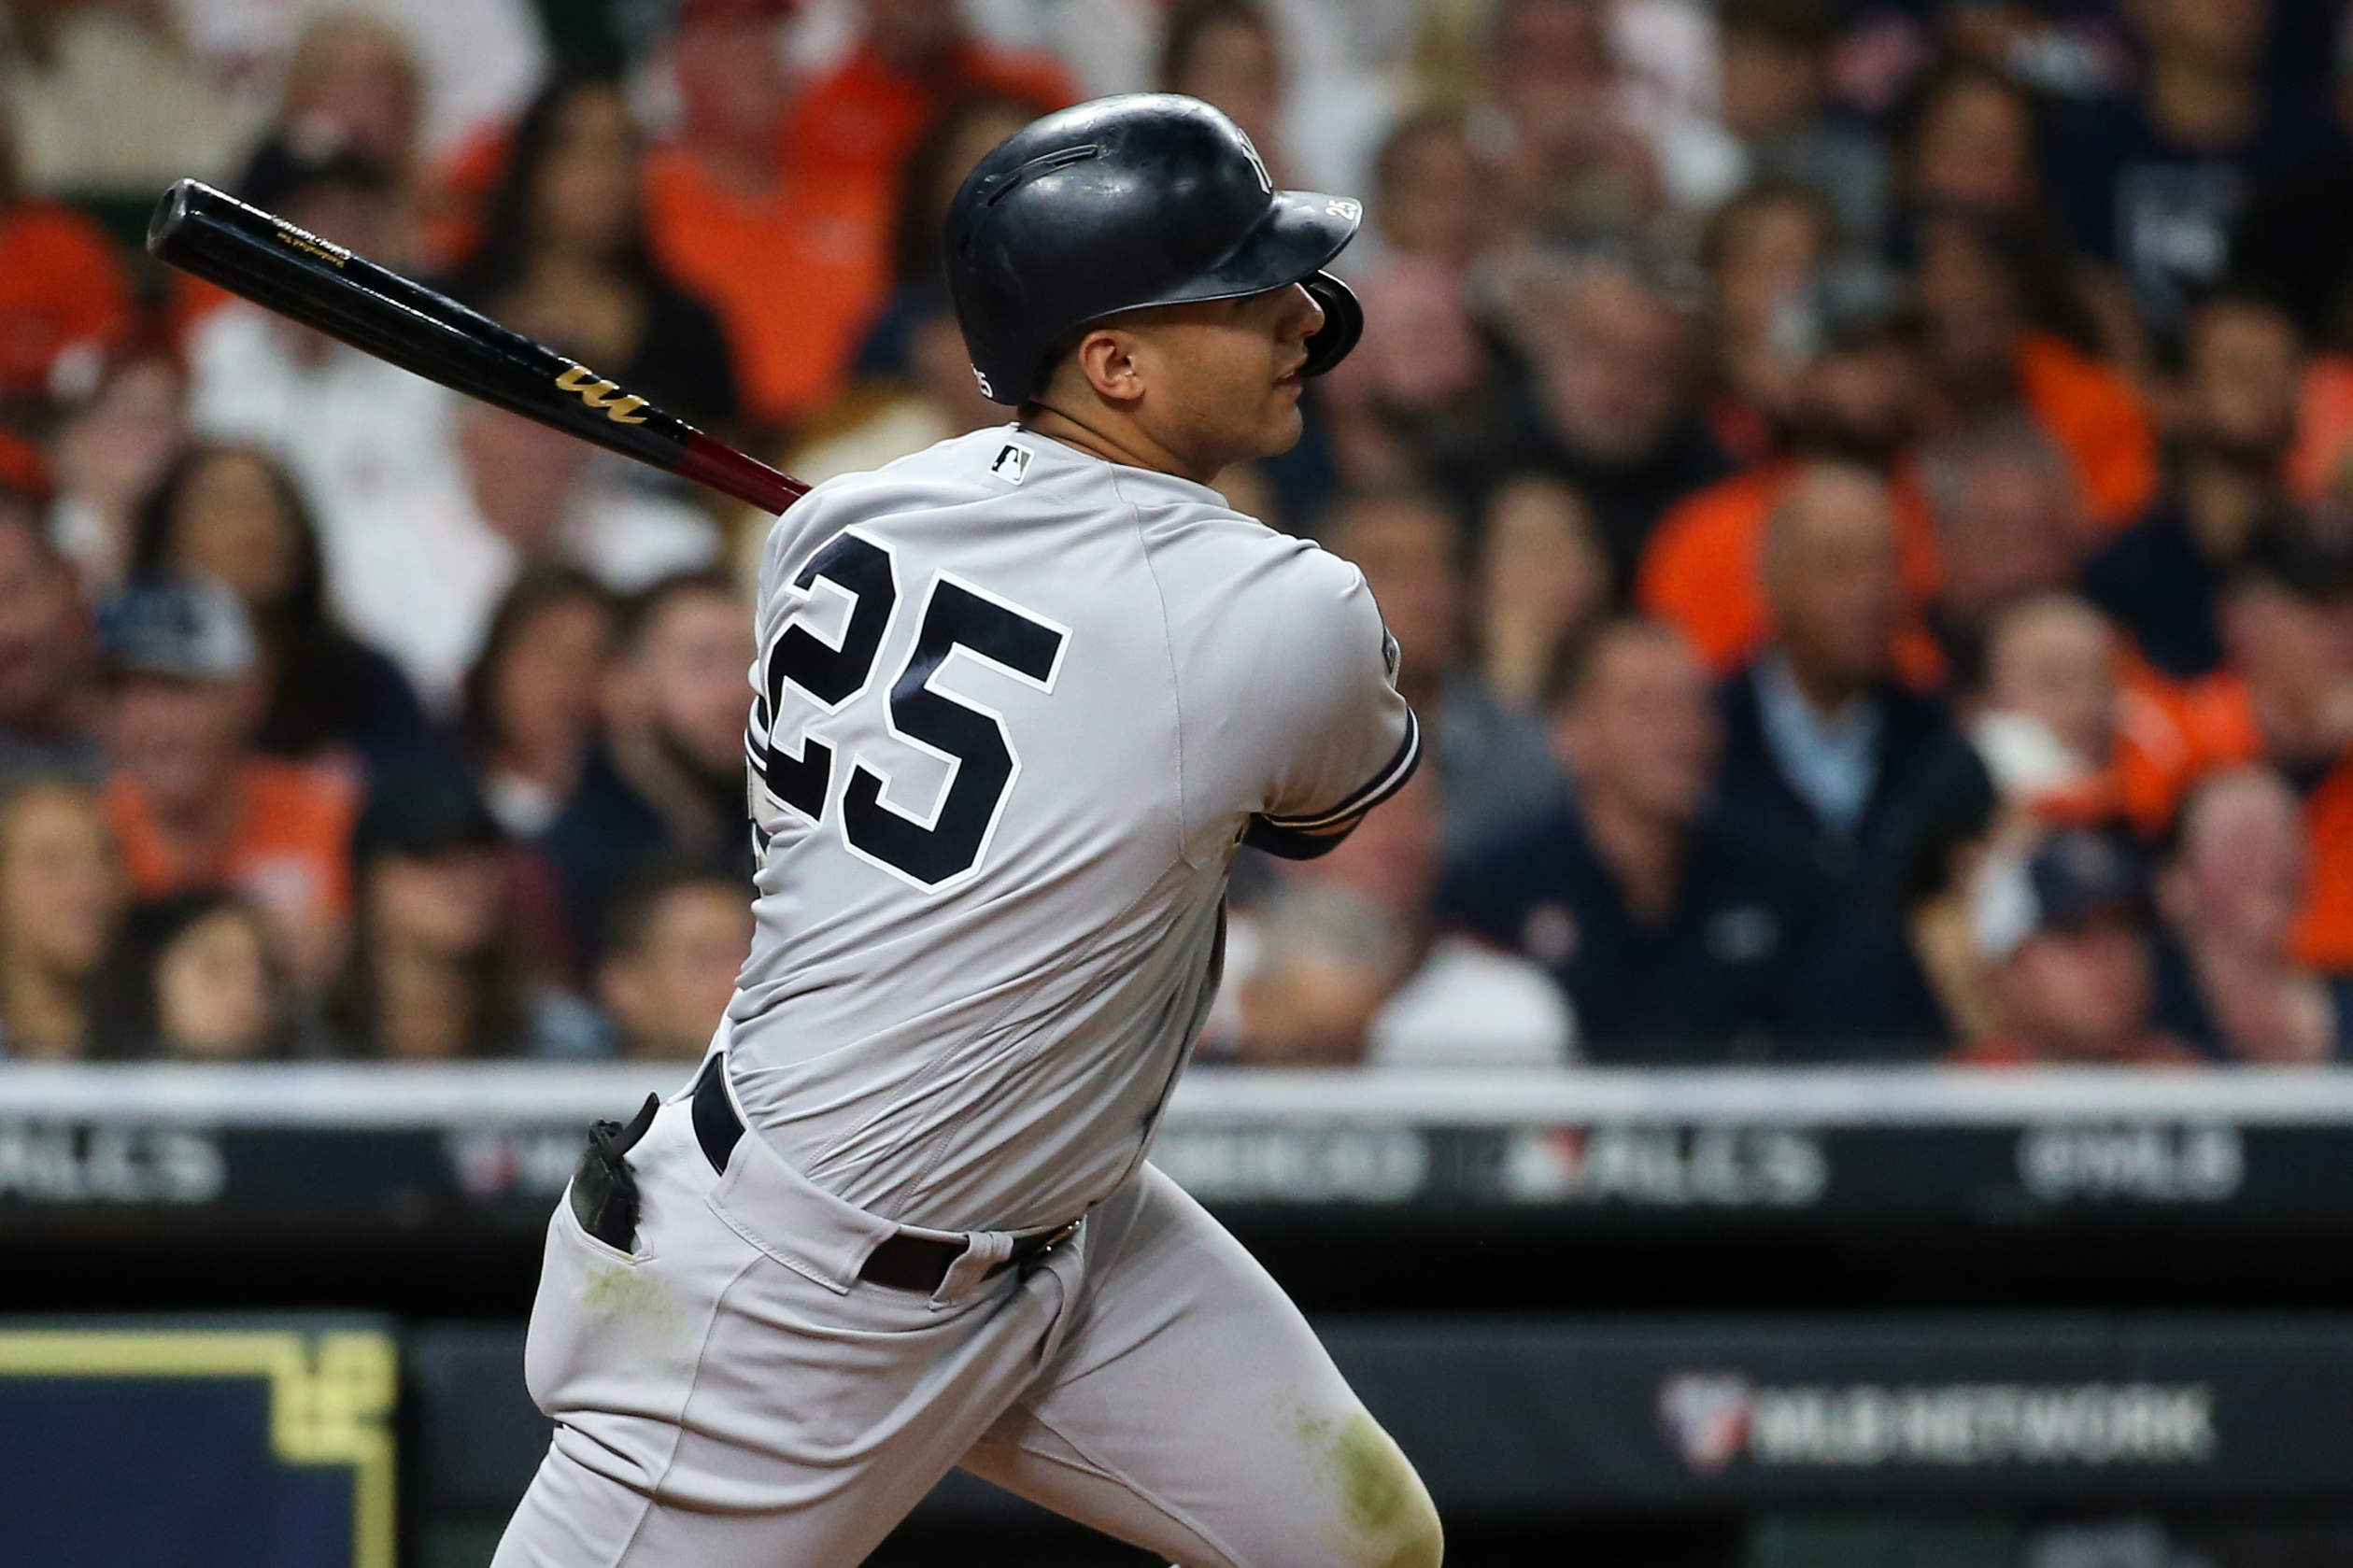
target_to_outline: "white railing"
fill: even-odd
[[[2353,1068],[1977,1070],[1916,1067],[1823,1069],[1584,1069],[1554,1072],[1302,1071],[1195,1068],[1169,1106],[1169,1123],[1277,1121],[1306,1123],[1393,1123],[1475,1125],[1639,1121],[1843,1125],[1962,1125],[2101,1118],[2215,1120],[2251,1123],[2353,1123]],[[623,1117],[648,1093],[673,1094],[692,1072],[685,1064],[517,1064],[50,1065],[0,1063],[0,1117],[17,1120],[175,1122],[213,1126],[441,1127]]]

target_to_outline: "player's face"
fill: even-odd
[[[1157,443],[1198,473],[1213,473],[1234,462],[1270,456],[1289,449],[1301,435],[1300,400],[1306,340],[1323,326],[1323,312],[1302,287],[1293,285],[1240,299],[1172,306],[1146,313],[1128,329],[1133,364],[1143,389],[1135,417]]]

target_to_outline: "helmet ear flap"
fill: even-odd
[[[1313,376],[1327,373],[1353,350],[1361,336],[1364,323],[1363,310],[1357,298],[1343,281],[1327,272],[1319,271],[1299,281],[1325,314],[1325,323],[1305,344],[1308,357],[1300,371],[1303,375]]]

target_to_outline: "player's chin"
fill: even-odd
[[[1269,405],[1260,422],[1259,457],[1269,457],[1287,451],[1296,445],[1303,433],[1303,418],[1295,397],[1279,399]]]

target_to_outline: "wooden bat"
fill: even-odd
[[[184,271],[426,379],[705,486],[772,513],[781,513],[808,490],[807,485],[729,446],[574,360],[355,253],[193,179],[181,179],[164,193],[149,223],[146,246],[152,255]]]

